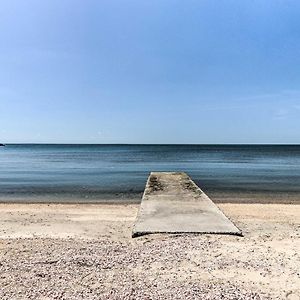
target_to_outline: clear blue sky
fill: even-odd
[[[0,142],[131,143],[300,143],[300,1],[220,1],[171,1],[157,0],[115,1],[35,0],[19,1],[7,0],[0,3]]]

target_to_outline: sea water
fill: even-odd
[[[284,193],[298,195],[300,201],[300,146],[296,145],[84,145],[46,144],[9,144],[4,147],[0,147],[0,201],[16,200],[21,201],[50,201],[65,201],[70,200],[95,201],[103,199],[140,199],[148,176],[150,171],[186,171],[198,185],[209,194],[225,193],[242,195],[252,193]]]

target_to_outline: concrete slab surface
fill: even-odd
[[[132,236],[134,237],[146,234],[155,233],[206,233],[225,234],[242,235],[241,231],[235,226],[209,198],[191,179],[186,173],[180,172],[151,172],[146,185],[139,212],[133,228]]]

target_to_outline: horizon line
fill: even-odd
[[[300,146],[300,143],[56,143],[38,142],[40,143],[34,142],[36,143],[28,142],[24,142],[20,143],[14,142],[12,143],[3,143],[3,145],[126,145],[150,145],[148,146],[155,145],[188,145],[192,146],[203,145],[221,145],[219,146],[225,145],[223,146],[229,145],[227,146],[234,145],[246,145],[244,146],[250,145],[263,145],[271,145],[269,146],[276,145],[289,145]]]

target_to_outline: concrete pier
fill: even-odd
[[[186,173],[178,172],[151,172],[147,182],[140,208],[136,221],[133,228],[132,236],[134,237],[146,234],[157,233],[204,233],[225,234],[242,235],[241,231],[236,227],[208,197],[191,179]]]

